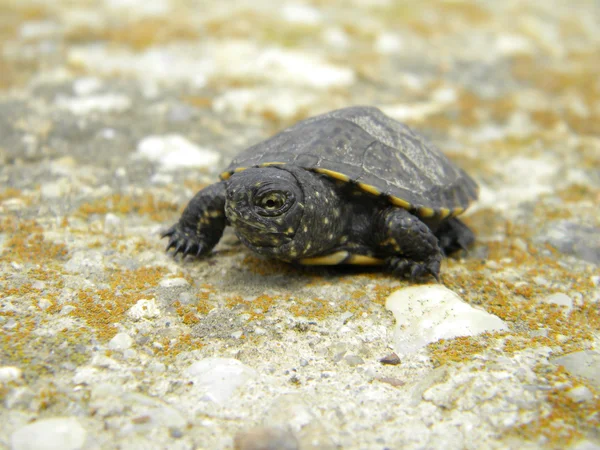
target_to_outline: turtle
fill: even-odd
[[[241,152],[220,175],[220,181],[201,189],[191,200],[176,223],[161,235],[169,239],[166,251],[174,248],[174,253],[199,257],[209,254],[220,239],[226,226],[231,226],[242,243],[257,254],[300,265],[384,265],[397,276],[416,280],[433,275],[438,281],[443,256],[465,249],[474,242],[474,233],[458,218],[478,196],[478,187],[474,180],[422,136],[372,106],[351,106],[308,118]]]

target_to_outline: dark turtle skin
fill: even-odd
[[[218,242],[226,226],[231,225],[241,242],[257,254],[305,265],[357,264],[366,265],[383,264],[399,276],[415,279],[429,274],[438,279],[442,257],[469,246],[474,240],[473,232],[457,218],[478,196],[478,186],[466,173],[454,165],[436,148],[406,126],[388,117],[375,107],[356,106],[334,111],[305,120],[242,152],[221,175],[222,180],[198,192],[189,203],[178,222],[162,235],[169,239],[167,250],[174,248],[174,254],[202,256],[208,254]]]

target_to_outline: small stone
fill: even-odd
[[[188,281],[184,278],[167,278],[169,279],[164,279],[160,281],[159,286],[162,288],[188,288],[190,285]]]
[[[398,378],[388,377],[376,377],[375,380],[392,385],[392,386],[397,387],[405,385],[406,383],[405,381]]]
[[[549,335],[549,329],[547,328],[539,328],[541,329],[534,330],[529,333],[530,337],[548,337]]]
[[[391,54],[396,53],[402,50],[403,44],[402,39],[398,35],[390,33],[381,33],[377,38],[375,42],[375,49],[378,53],[385,54]]]
[[[120,218],[116,215],[112,213],[109,213],[105,215],[104,222],[104,227],[106,231],[112,232],[116,231],[120,231],[122,224],[122,222]]]
[[[245,384],[256,376],[255,370],[236,359],[228,358],[206,358],[194,363],[185,370],[185,374],[194,384],[194,389],[197,389],[204,393],[204,399],[217,403],[223,404],[232,397],[236,389]]]
[[[562,253],[575,256],[580,259],[600,265],[600,228],[583,225],[566,220],[559,220],[552,223],[541,232],[535,240],[541,242],[548,243]]]
[[[567,315],[572,311],[573,307],[573,300],[567,295],[563,293],[556,293],[542,299],[544,303],[555,304],[564,307],[564,314]]]
[[[589,440],[581,440],[574,444],[569,447],[568,446],[568,450],[600,450],[600,443],[596,442],[593,442]]]
[[[67,110],[73,114],[84,116],[93,113],[123,113],[131,108],[132,102],[130,98],[122,94],[101,94],[79,97],[70,97],[60,96],[56,99],[55,103],[58,108]]]
[[[37,421],[17,429],[11,436],[11,444],[12,450],[76,450],[82,448],[86,439],[86,431],[75,418],[51,418]]]
[[[600,378],[598,375],[600,372],[600,353],[592,350],[585,350],[564,355],[551,360],[553,364],[564,366],[567,371],[574,375],[586,378],[596,389],[600,389]]]
[[[388,355],[384,357],[379,360],[382,364],[389,365],[397,365],[401,364],[401,361],[398,355],[394,352],[393,352]]]
[[[352,367],[356,367],[356,366],[364,364],[364,360],[359,356],[350,354],[352,355],[346,355],[344,359],[349,366]]]
[[[111,350],[126,350],[130,348],[133,343],[133,339],[126,333],[118,333],[109,341],[108,346]]]
[[[500,318],[487,312],[473,307],[466,303],[454,292],[440,285],[426,285],[410,287],[398,290],[391,294],[386,301],[386,308],[392,311],[396,320],[394,336],[394,349],[397,354],[403,354],[414,353],[428,344],[443,339],[447,339],[460,336],[472,336],[491,331],[507,331],[508,327]]]
[[[295,3],[287,3],[289,4],[284,4],[281,11],[283,19],[288,22],[296,24],[309,25],[318,25],[322,20],[322,13],[316,8],[305,4]]]
[[[263,427],[258,427],[237,433],[234,439],[234,450],[299,450],[300,446],[297,438],[291,429],[287,428]]]
[[[155,318],[160,316],[160,310],[154,298],[148,300],[146,299],[142,299],[140,300],[128,310],[127,314],[132,320],[137,321],[144,319],[150,319]]]
[[[593,400],[594,396],[590,389],[585,386],[581,385],[575,387],[571,389],[566,392],[567,396],[571,398],[574,402],[579,403]]]
[[[47,200],[55,200],[59,198],[64,197],[68,192],[70,188],[66,180],[63,179],[55,182],[49,182],[41,185],[40,192],[42,199]]]
[[[22,377],[22,372],[20,368],[13,366],[4,366],[0,368],[0,383],[4,383],[4,384],[12,382],[19,381]]]
[[[137,150],[137,154],[157,164],[159,170],[164,171],[172,171],[185,168],[211,168],[215,166],[220,159],[220,154],[210,149],[199,147],[182,136],[173,134],[172,135],[156,136],[149,136],[143,139],[138,143]]]

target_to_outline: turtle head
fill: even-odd
[[[225,210],[229,222],[235,229],[237,235],[243,243],[252,249],[260,253],[269,253],[267,248],[280,248],[292,241],[302,218],[304,194],[299,182],[291,172],[274,167],[252,168],[233,174],[227,181],[227,194]]]

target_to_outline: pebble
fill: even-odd
[[[566,220],[559,220],[549,224],[536,239],[538,242],[547,242],[562,253],[575,256],[580,259],[600,265],[600,228],[582,225],[577,223]]]
[[[162,171],[173,171],[184,168],[212,168],[219,162],[220,158],[219,153],[209,149],[198,146],[180,135],[174,134],[154,136],[149,136],[143,139],[138,143],[137,150],[137,154],[157,164],[158,169]]]
[[[40,188],[40,192],[42,199],[47,200],[54,200],[63,197],[68,193],[71,188],[69,181],[64,178],[54,182],[49,182],[42,184]]]
[[[112,213],[108,213],[105,215],[104,222],[104,229],[109,232],[117,232],[121,231],[122,223],[121,219],[116,215]]]
[[[135,321],[138,321],[142,319],[150,319],[155,318],[160,316],[160,310],[154,298],[150,299],[142,299],[137,302],[129,309],[127,313],[128,317]]]
[[[364,359],[357,355],[346,355],[344,358],[345,362],[351,367],[355,367],[364,364]]]
[[[132,107],[132,102],[130,98],[122,94],[103,94],[99,95],[93,95],[82,97],[68,97],[60,96],[56,99],[55,103],[58,108],[66,110],[75,115],[84,116],[94,113],[122,113],[127,111]]]
[[[558,305],[564,307],[563,311],[565,315],[569,315],[573,308],[573,300],[567,295],[563,293],[556,293],[544,298],[542,301],[546,303]]]
[[[600,377],[597,375],[600,374],[600,353],[592,350],[583,350],[585,351],[574,352],[555,358],[551,360],[553,364],[564,366],[567,371],[574,375],[582,377],[588,380],[596,389],[600,389]]]
[[[590,389],[585,386],[581,385],[573,388],[567,391],[566,395],[574,401],[574,402],[579,403],[593,400],[594,395]]]
[[[593,442],[589,440],[582,440],[567,448],[569,449],[567,450],[600,450],[600,443],[598,442]]]
[[[284,20],[290,23],[304,25],[317,25],[323,20],[322,14],[318,9],[305,4],[293,3],[287,3],[281,9],[281,15]]]
[[[185,374],[194,384],[194,389],[200,390],[204,395],[203,399],[217,403],[223,404],[234,395],[235,390],[257,376],[254,369],[233,358],[212,357],[203,359],[192,364],[185,370]]]
[[[459,336],[472,336],[491,331],[507,331],[508,327],[501,319],[496,316],[475,308],[466,303],[454,292],[440,285],[426,285],[406,288],[396,291],[390,295],[386,301],[386,308],[392,311],[396,320],[394,336],[394,349],[397,354],[407,354],[416,352],[430,343]]]
[[[237,433],[234,439],[234,450],[299,450],[300,446],[297,438],[291,429],[287,428],[269,427],[258,427]]]
[[[133,339],[126,333],[118,333],[109,341],[108,346],[111,350],[126,350],[130,348],[133,343]]]
[[[20,380],[22,377],[22,372],[20,368],[13,366],[4,366],[0,368],[0,383],[8,383]]]
[[[86,439],[86,431],[80,424],[76,418],[55,418],[40,420],[17,429],[11,436],[11,446],[12,450],[76,450],[82,448]]]

